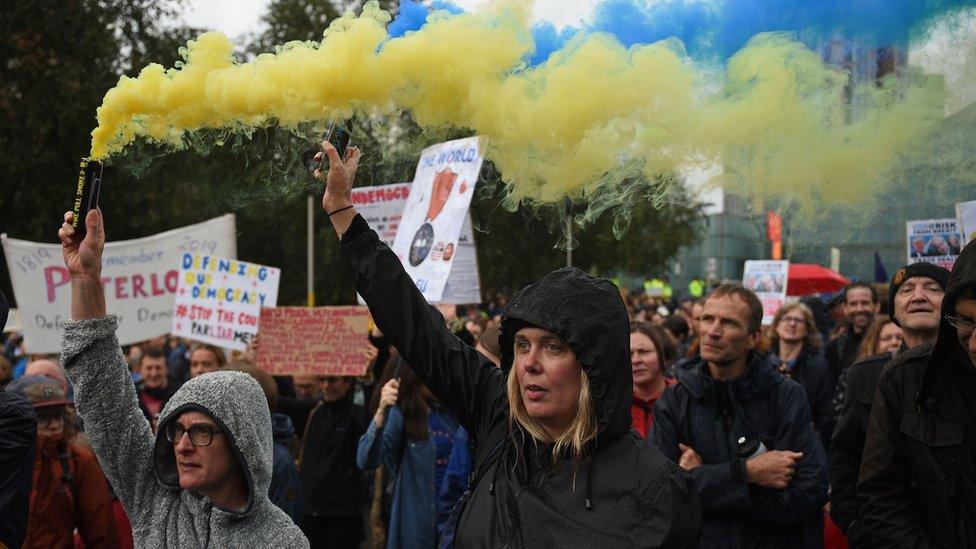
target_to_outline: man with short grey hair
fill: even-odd
[[[831,481],[831,517],[848,538],[851,549],[865,549],[872,546],[860,518],[860,507],[863,501],[855,492],[867,430],[868,421],[880,377],[885,367],[894,358],[889,352],[865,357],[847,370],[838,384],[839,396],[842,400],[841,415],[836,427],[829,450]],[[926,344],[934,343],[937,337],[940,320],[940,310],[950,272],[931,263],[915,263],[901,268],[893,275],[889,289],[889,309],[892,321],[902,327],[904,339],[900,352]]]
[[[976,521],[976,461],[972,458],[976,444],[976,271],[976,244],[971,242],[959,255],[947,282],[941,304],[940,322],[935,343],[920,345],[899,354],[881,375],[869,420],[856,493],[862,498],[861,518],[872,547],[969,547],[973,546]]]

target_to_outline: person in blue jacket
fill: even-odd
[[[397,373],[401,376],[392,378],[383,386],[377,411],[367,430],[360,439],[357,454],[357,466],[363,471],[375,469],[382,463],[394,478],[394,485],[386,547],[390,549],[430,548],[437,545],[438,489],[442,485],[451,455],[458,423],[436,400],[411,369],[403,365]]]
[[[459,427],[455,434],[452,452],[443,481],[439,486],[438,503],[439,514],[437,522],[437,529],[443,545],[444,535],[455,505],[469,488],[469,478],[473,470],[473,449],[474,445],[468,433],[463,427]],[[501,367],[500,360],[501,352],[499,339],[501,335],[500,329],[492,327],[481,334],[476,342],[475,349],[497,367]]]

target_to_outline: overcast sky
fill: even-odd
[[[915,44],[909,52],[909,63],[920,65],[927,71],[946,75],[947,85],[953,96],[947,103],[947,114],[951,113],[976,99],[976,88],[973,84],[976,79],[976,18],[971,10],[968,15],[961,16],[962,22],[955,20],[941,23],[926,44]],[[259,19],[264,12],[269,0],[189,0],[189,8],[183,15],[185,22],[194,26],[221,31],[239,44],[243,42],[239,38],[242,33],[259,30]],[[559,27],[584,21],[591,16],[594,0],[535,0],[534,19],[539,20],[549,20]],[[469,11],[476,9],[488,0],[454,0],[455,4]]]
[[[264,12],[269,0],[189,0],[189,9],[182,15],[187,23],[194,26],[221,31],[233,39],[245,32],[258,30],[260,17]],[[536,0],[534,11],[535,18],[549,20],[559,27],[580,22],[589,16],[594,2],[590,0]],[[467,10],[475,9],[486,0],[454,0],[455,4]]]

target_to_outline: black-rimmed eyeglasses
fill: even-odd
[[[212,442],[214,434],[224,432],[207,426],[197,425],[192,426],[188,429],[185,429],[180,425],[174,422],[167,425],[165,431],[166,438],[170,443],[177,444],[183,437],[184,433],[189,433],[190,441],[193,446],[209,446]]]

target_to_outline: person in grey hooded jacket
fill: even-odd
[[[92,210],[85,220],[87,233],[83,238],[71,228],[72,215],[69,211],[59,232],[65,263],[72,277],[72,320],[66,323],[62,349],[62,363],[75,388],[76,405],[98,460],[130,517],[136,547],[308,547],[307,539],[284,512],[270,502],[268,495],[272,471],[272,426],[267,402],[258,382],[243,372],[216,372],[191,379],[170,400],[161,412],[155,435],[139,408],[134,386],[116,337],[118,317],[107,315],[100,270],[105,236],[101,211]]]

